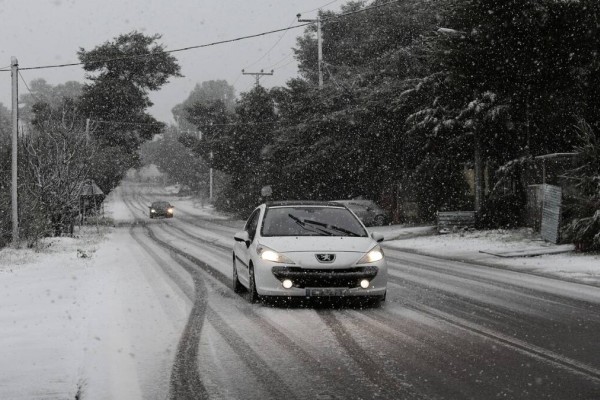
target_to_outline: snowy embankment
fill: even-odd
[[[588,284],[600,285],[600,255],[569,252],[558,254],[547,254],[531,257],[500,257],[488,253],[506,255],[517,252],[552,251],[560,248],[554,245],[544,242],[529,229],[520,229],[516,230],[492,230],[457,233],[442,235],[433,234],[425,236],[411,237],[407,234],[406,239],[385,241],[385,247],[392,249],[413,251],[423,254],[506,268],[565,279]],[[396,229],[397,238],[401,238],[403,228]],[[389,226],[386,234],[393,238],[393,230]],[[376,231],[382,228],[371,228]]]
[[[172,364],[180,335],[192,306],[160,268],[160,259],[168,260],[168,253],[149,255],[139,243],[147,240],[143,235],[135,236],[126,228],[97,231],[94,226],[75,233],[77,238],[53,238],[45,240],[38,250],[6,248],[0,252],[0,399],[75,399],[78,394],[85,399],[166,399]],[[118,202],[109,204],[112,213],[126,220],[127,209]]]

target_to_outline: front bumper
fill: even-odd
[[[171,218],[173,217],[173,213],[171,213],[160,211],[154,211],[156,212],[152,212],[149,214],[153,217],[160,217]]]
[[[387,266],[384,260],[373,265],[354,266],[340,269],[326,269],[304,268],[296,266],[268,265],[261,263],[254,267],[258,294],[270,296],[300,296],[304,297],[321,296],[379,296],[385,294],[387,287]],[[282,281],[289,278],[292,282],[292,287],[288,289],[283,288]],[[366,289],[361,287],[360,282],[364,279],[369,280],[369,285]]]
[[[360,281],[367,278],[370,282],[377,276],[379,269],[374,266],[365,266],[342,269],[307,269],[299,267],[283,266],[276,266],[271,268],[273,275],[281,282],[286,279],[290,279],[296,288],[322,288],[331,287],[339,288],[341,287],[354,288],[360,287]]]

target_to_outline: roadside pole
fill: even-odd
[[[17,180],[18,176],[17,172],[18,142],[18,62],[17,58],[13,56],[11,59],[12,94],[12,243],[15,248],[18,244],[19,238],[18,211],[18,184]]]
[[[317,26],[317,33],[318,55],[318,69],[319,89],[322,89],[323,85],[323,75],[322,68],[323,62],[322,43],[321,20],[320,15],[315,19],[300,19],[301,14],[297,14],[298,22],[316,22]]]
[[[213,153],[211,150],[210,154],[211,166],[209,170],[209,202],[211,202],[212,204],[213,198],[213,170],[212,165]]]

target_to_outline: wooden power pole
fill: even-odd
[[[17,246],[19,239],[18,208],[18,184],[17,180],[18,176],[17,172],[18,142],[18,61],[16,57],[11,57],[12,98],[12,242],[13,246]]]
[[[297,14],[298,22],[316,22],[317,26],[317,33],[318,55],[318,73],[319,89],[322,89],[323,85],[323,73],[322,68],[323,64],[322,43],[321,20],[320,15],[315,19],[300,19],[301,14]]]

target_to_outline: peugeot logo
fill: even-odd
[[[335,259],[335,254],[317,254],[315,255],[318,261],[322,263],[332,263]]]

